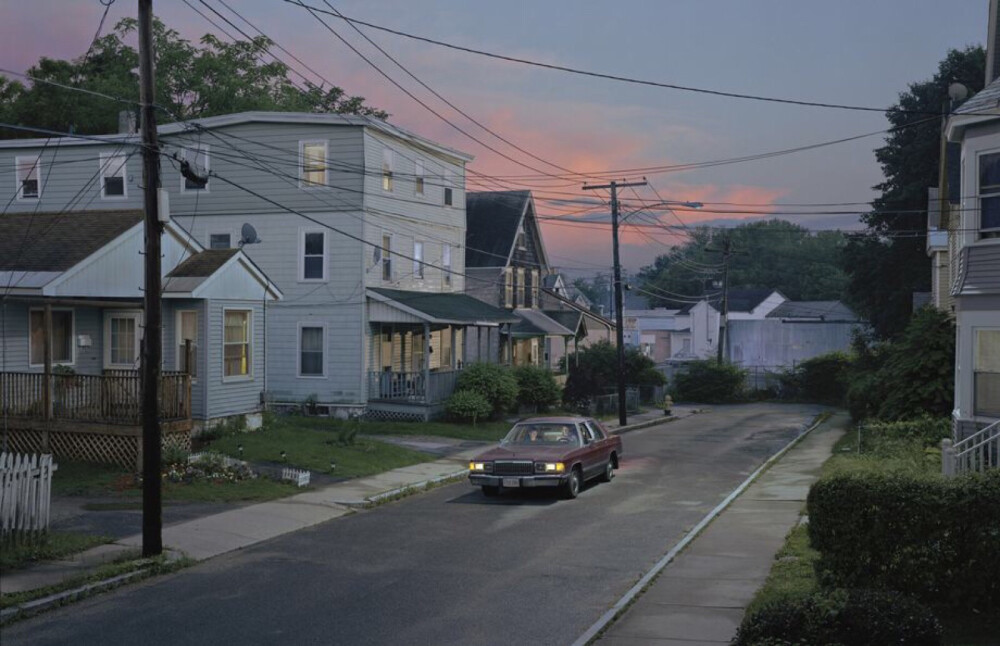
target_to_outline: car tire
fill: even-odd
[[[483,493],[486,497],[495,497],[499,495],[499,486],[482,485],[482,489]]]
[[[609,457],[601,477],[601,482],[610,483],[614,477],[614,462],[613,458]]]
[[[571,472],[564,486],[563,494],[565,499],[575,499],[579,494],[582,484],[582,478],[579,469],[575,468]]]

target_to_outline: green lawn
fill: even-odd
[[[39,561],[59,559],[78,553],[99,545],[111,542],[113,538],[106,536],[96,536],[71,532],[57,532],[51,531],[31,541],[21,542],[6,541],[0,545],[0,572],[26,567]]]
[[[481,422],[475,425],[435,421],[427,422],[403,422],[347,421],[328,418],[288,415],[286,416],[268,416],[267,429],[279,431],[287,429],[322,431],[336,436],[356,429],[358,434],[365,435],[432,436],[439,436],[457,439],[487,441],[498,441],[503,438],[513,425],[504,421],[493,421]]]

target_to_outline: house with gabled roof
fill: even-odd
[[[111,425],[139,428],[139,367],[144,324],[144,222],[141,213],[129,210],[6,214],[0,217],[0,373],[6,410],[22,450],[37,450],[38,433],[59,430],[59,423],[73,424],[79,432]],[[162,238],[163,364],[164,379],[162,413],[168,429],[185,431],[216,419],[259,412],[265,387],[264,358],[267,351],[263,332],[266,306],[279,300],[283,294],[240,249],[208,250],[174,222],[166,222]]]

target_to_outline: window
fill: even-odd
[[[504,269],[504,307],[511,308],[514,306],[513,299],[513,272],[512,268],[508,267]]]
[[[224,310],[223,377],[251,377],[251,310]]]
[[[300,143],[300,156],[301,173],[300,187],[306,187],[327,186],[327,141],[305,141]]]
[[[192,171],[197,175],[207,177],[209,170],[209,154],[207,146],[197,146],[199,147],[185,148],[181,150],[181,156],[190,166]],[[188,177],[181,176],[181,180],[182,192],[188,192],[207,191],[209,187],[209,180],[203,183]]]
[[[515,307],[523,306],[525,303],[525,272],[523,268],[516,268],[515,299]]]
[[[444,179],[443,183],[444,187],[444,206],[453,206],[453,200],[452,177],[452,172],[446,169],[444,172]]]
[[[126,156],[113,154],[101,154],[100,159],[101,181],[101,197],[105,199],[110,198],[122,198],[126,197],[126,185],[125,181],[126,169]]]
[[[382,256],[381,260],[382,266],[382,277],[383,281],[392,281],[392,275],[391,242],[391,236],[386,234],[382,235]]]
[[[423,279],[424,277],[423,248],[423,243],[415,241],[413,249],[413,274],[416,278]]]
[[[221,234],[210,234],[209,239],[209,249],[227,249],[231,248],[231,234],[225,233]]]
[[[980,214],[980,231],[989,232],[995,235],[1000,233],[1000,152],[981,155],[979,159],[979,188]]]
[[[177,312],[176,328],[177,348],[177,358],[176,365],[180,371],[187,372],[193,377],[197,377],[197,365],[198,313],[194,310],[182,310]],[[191,349],[190,357],[186,354],[186,341],[190,341]]]
[[[51,359],[53,364],[70,364],[74,363],[73,350],[74,327],[73,310],[53,309],[51,313],[52,324],[51,337]],[[40,366],[44,364],[44,311],[40,309],[33,309],[29,311],[30,341],[30,356],[29,361],[32,366]]]
[[[415,194],[422,196],[424,195],[424,178],[425,174],[423,161],[418,159],[415,163],[414,179],[415,185]]]
[[[393,150],[386,148],[383,150],[382,173],[382,187],[384,191],[393,191]]]
[[[40,155],[28,157],[16,157],[15,162],[16,167],[17,195],[18,199],[29,200],[40,199],[41,189],[39,182],[40,170],[41,166],[40,159]]]
[[[975,329],[974,385],[974,404],[973,408],[976,415],[993,416],[1000,415],[1000,329]]]
[[[442,244],[442,262],[443,274],[442,279],[444,287],[450,287],[452,284],[452,276],[451,269],[452,265],[451,260],[451,246],[448,244]]]
[[[324,343],[325,329],[321,326],[304,326],[300,326],[299,342],[299,376],[306,377],[324,377]]]
[[[140,327],[141,313],[134,311],[120,312],[111,311],[105,313],[104,353],[104,363],[106,367],[131,368],[138,368],[139,362],[140,340]]]
[[[307,281],[321,281],[326,279],[326,248],[325,244],[326,236],[324,231],[302,231],[300,239],[300,280]]]
[[[522,224],[519,228],[516,235],[516,248],[520,250],[525,250],[526,248],[525,232]]]
[[[540,307],[540,274],[539,270],[532,270],[531,275],[531,307]]]

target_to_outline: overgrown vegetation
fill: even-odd
[[[475,425],[480,419],[489,419],[493,412],[493,405],[483,394],[470,390],[456,392],[447,400],[445,410],[449,419],[456,422],[467,422]]]
[[[602,341],[569,355],[565,359],[572,367],[563,392],[563,399],[566,404],[575,406],[589,402],[592,398],[608,393],[618,381],[617,349],[607,341]],[[664,375],[657,370],[653,361],[634,348],[627,348],[625,352],[625,382],[630,385],[663,385],[666,381]]]
[[[518,386],[517,403],[519,407],[531,409],[541,413],[558,404],[561,398],[561,391],[551,371],[545,368],[529,365],[514,367],[513,374]]]
[[[4,540],[0,545],[0,573],[28,566],[40,561],[65,558],[96,546],[112,542],[111,536],[82,534],[74,532],[49,531],[30,539]]]
[[[469,391],[477,393],[490,403],[493,416],[499,416],[509,411],[516,401],[518,396],[518,386],[517,381],[509,369],[501,365],[484,362],[477,362],[468,365],[462,370],[456,382],[455,392]]]
[[[726,362],[720,363],[714,360],[688,362],[685,370],[675,375],[671,396],[676,400],[704,403],[725,403],[743,400],[746,383],[746,371]]]
[[[852,363],[851,356],[842,352],[832,352],[806,360],[780,376],[783,393],[786,398],[797,399],[833,405],[842,405],[846,397]]]

